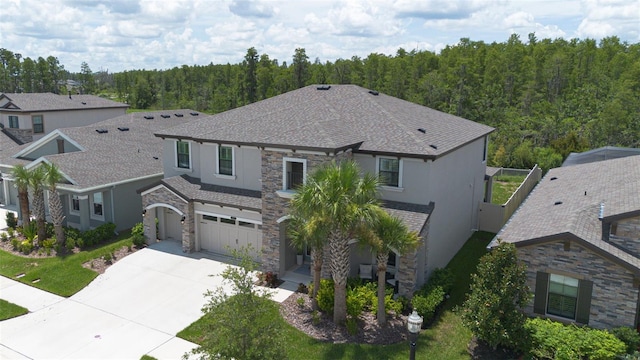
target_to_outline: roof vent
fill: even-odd
[[[553,204],[556,205],[560,205],[564,202],[560,201],[557,201]]]
[[[153,159],[158,160],[159,158],[157,156],[153,156]]]
[[[599,215],[599,219],[603,219],[604,217],[604,209],[605,205],[604,202],[601,202],[600,206]]]
[[[177,117],[182,117],[185,116],[181,113],[175,113],[174,115]]]
[[[193,116],[198,116],[199,114],[200,113],[192,112],[189,114]]]
[[[379,94],[379,92],[374,90],[369,90],[368,93],[374,95],[374,96],[378,96]]]
[[[149,120],[154,119],[154,116],[149,115],[145,115],[144,118],[145,119]]]
[[[124,132],[125,131],[129,131],[129,128],[127,127],[118,127],[117,129]]]
[[[86,105],[88,103],[84,102],[81,102],[81,104]]]
[[[170,118],[170,115],[162,114],[161,117],[164,118]]]
[[[437,150],[437,146],[433,144],[430,144],[429,146],[434,149]]]
[[[551,176],[550,181],[556,180],[558,178],[556,177],[552,177]]]
[[[320,85],[322,86],[318,86],[317,89],[318,90],[328,90],[332,87],[329,85]]]
[[[106,133],[108,133],[108,130],[106,129],[96,129],[96,132],[101,134]]]
[[[418,128],[417,130],[422,133],[425,134],[426,134],[426,129],[422,128]]]

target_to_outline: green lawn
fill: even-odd
[[[76,254],[44,258],[28,258],[14,255],[4,251],[0,251],[0,275],[10,278],[61,296],[68,297],[76,293],[86,286],[98,275],[95,271],[82,267],[82,264],[90,260],[95,259],[122,247],[132,245],[129,232],[121,232],[117,239],[110,243],[88,251],[82,251]],[[25,275],[17,279],[19,274]]]
[[[493,182],[492,191],[492,196],[491,203],[501,205],[505,204],[518,187],[519,187],[526,177],[525,175],[519,176],[516,175],[512,176],[502,175],[495,178]]]
[[[4,320],[23,315],[28,313],[28,309],[22,307],[4,300],[0,298],[0,321]]]
[[[455,307],[462,304],[470,283],[470,275],[475,269],[479,259],[486,251],[486,246],[493,237],[493,233],[479,232],[473,235],[448,265],[454,272],[456,276],[456,283],[454,289],[441,314],[432,327],[423,331],[420,336],[417,345],[417,359],[468,360],[467,346],[471,338],[471,332],[462,326],[461,320],[455,311]],[[285,333],[288,359],[294,359],[407,359],[409,355],[409,348],[407,343],[381,346],[354,344],[336,344],[319,342],[287,324]],[[207,326],[204,316],[176,335],[191,342],[198,343],[200,335]]]

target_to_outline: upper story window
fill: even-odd
[[[33,133],[37,134],[40,133],[44,133],[44,127],[43,116],[41,115],[33,115],[32,118],[32,125]]]
[[[294,190],[303,184],[305,176],[306,170],[306,160],[300,159],[289,159],[285,161],[285,169],[284,190]]]
[[[217,174],[223,175],[234,176],[233,148],[229,146],[218,146],[217,157]]]
[[[400,159],[394,158],[386,158],[380,157],[377,164],[378,172],[377,170],[381,185],[385,186],[394,187],[401,187],[401,173],[402,163]]]
[[[185,141],[180,141],[180,140],[176,142],[176,149],[177,167],[184,169],[191,169],[190,152],[190,143]]]
[[[97,217],[102,217],[104,216],[103,209],[103,196],[102,192],[97,192],[92,195],[92,215],[96,216]]]
[[[8,117],[9,123],[9,128],[13,128],[18,129],[19,127],[19,121],[18,116],[9,115]]]

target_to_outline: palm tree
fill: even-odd
[[[376,177],[370,174],[361,177],[358,165],[353,161],[345,161],[338,164],[332,163],[320,167],[307,179],[307,183],[298,191],[303,214],[302,219],[313,223],[309,227],[316,229],[311,237],[312,241],[324,244],[319,238],[326,236],[329,248],[331,276],[334,282],[334,323],[343,323],[346,319],[346,283],[350,270],[349,257],[350,253],[349,240],[354,239],[370,225],[374,223],[378,208],[377,191],[378,181]],[[322,247],[315,246],[316,252],[322,252]]]
[[[368,240],[376,256],[377,263],[378,291],[378,301],[377,320],[379,325],[384,325],[386,322],[385,299],[386,291],[386,280],[385,276],[390,251],[394,251],[400,255],[404,255],[409,252],[414,250],[420,245],[420,238],[416,232],[410,232],[405,224],[399,218],[392,216],[383,210],[381,210],[378,215],[377,223],[372,229],[372,233]]]
[[[44,198],[44,179],[45,175],[43,167],[37,167],[30,171],[29,184],[33,194],[33,201],[32,203],[37,223],[37,236],[34,240],[34,247],[38,247],[38,242],[46,239],[46,220]]]
[[[18,191],[18,195],[20,207],[20,211],[22,219],[22,227],[30,227],[29,195],[29,184],[30,172],[22,165],[15,165],[12,171],[12,175],[16,186]]]
[[[62,224],[64,220],[64,216],[62,204],[57,189],[57,184],[64,178],[55,164],[47,163],[43,163],[45,177],[45,181],[49,189],[49,206],[51,219],[54,226],[55,236],[61,252],[65,252],[65,236]]]

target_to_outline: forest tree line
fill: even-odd
[[[1,71],[0,78],[2,92],[59,92],[68,90],[61,84],[69,78],[78,81],[80,91],[108,96],[139,109],[163,109],[188,108],[208,113],[217,113],[267,98],[311,84],[354,84],[495,127],[490,143],[489,165],[529,169],[537,162],[544,170],[558,166],[569,153],[605,146],[640,147],[640,44],[629,44],[616,37],[605,38],[598,42],[591,39],[538,39],[531,33],[525,42],[515,33],[505,43],[489,43],[462,38],[456,45],[446,47],[438,54],[427,51],[407,51],[401,48],[392,56],[373,53],[364,58],[339,59],[333,62],[310,61],[304,48],[296,49],[290,62],[270,58],[268,54],[259,54],[255,48],[249,48],[242,62],[237,64],[184,65],[165,70],[135,70],[116,73],[92,72],[87,63],[83,63],[79,73],[67,72],[53,56],[33,60],[0,48]]]

